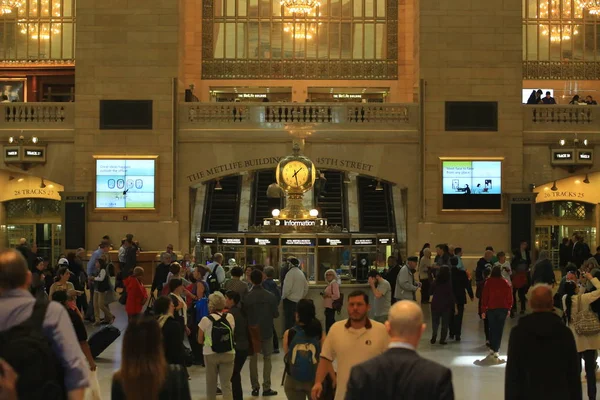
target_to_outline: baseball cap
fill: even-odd
[[[69,261],[65,258],[61,258],[60,260],[59,258],[58,265],[62,265],[67,266],[69,265]]]

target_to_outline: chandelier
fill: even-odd
[[[583,19],[584,0],[544,0],[540,2],[539,11],[539,18],[542,19],[557,20],[563,20],[555,24],[549,26],[547,22],[540,24],[540,33],[545,36],[549,36],[552,43],[571,40],[575,36],[579,34],[577,27],[573,22],[568,20],[572,18],[577,19]]]
[[[320,6],[320,2],[317,0],[281,0],[281,5],[285,6],[292,13],[309,13],[315,9]]]
[[[576,27],[569,25],[565,25],[561,26],[553,25],[551,28],[547,25],[540,25],[542,35],[546,36],[550,36],[550,41],[554,43],[564,41],[568,41],[574,36],[580,34]]]
[[[583,0],[583,7],[588,10],[588,12],[592,15],[600,15],[600,0]]]
[[[19,26],[21,34],[28,35],[31,40],[49,40],[52,34],[59,34],[61,31],[61,26],[58,20],[51,19],[50,22],[28,22],[25,18],[26,12],[23,7],[19,11]],[[33,17],[61,17],[61,2],[57,0],[30,0],[28,14]]]
[[[316,24],[314,23],[304,24],[306,23],[287,23],[284,27],[284,32],[289,33],[295,39],[305,39],[309,40],[313,39],[313,38],[316,33]]]
[[[0,0],[0,15],[11,14],[13,9],[21,8],[24,3],[24,0]]]

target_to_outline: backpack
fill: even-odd
[[[339,314],[340,314],[343,306],[344,300],[344,294],[340,292],[339,294],[339,298],[335,300],[332,301],[332,306],[335,311]]]
[[[216,264],[212,271],[208,276],[206,281],[208,284],[209,289],[210,293],[214,293],[218,291],[220,291],[221,287],[220,283],[218,281],[217,275],[216,273],[218,268],[222,268],[222,266],[218,264]]]
[[[287,373],[295,379],[301,382],[314,382],[315,378],[321,350],[320,338],[314,337],[308,337],[305,332],[301,327],[295,326],[288,333],[288,341],[289,343],[288,352],[285,357],[286,369]]]
[[[42,327],[49,302],[42,300],[36,300],[31,316],[24,322],[0,333],[0,356],[18,373],[17,388],[18,398],[30,400],[62,400],[67,398],[64,386],[63,369],[59,360],[54,352],[48,339],[44,336]]]
[[[229,323],[226,318],[227,313],[223,313],[217,321],[212,314],[207,317],[212,323],[212,327],[210,340],[211,349],[216,353],[225,353],[234,350],[233,331]]]

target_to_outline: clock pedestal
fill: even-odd
[[[310,214],[308,210],[303,207],[303,193],[288,193],[286,207],[280,211],[279,218],[284,219],[315,219]]]

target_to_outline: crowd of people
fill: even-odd
[[[541,89],[533,90],[527,101],[528,105],[543,104],[547,105],[558,104],[550,91],[546,91],[545,95]],[[571,105],[596,105],[598,104],[591,95],[585,97],[577,95],[574,95],[569,103]]]
[[[225,400],[244,399],[243,368],[248,360],[251,396],[277,396],[272,380],[272,356],[281,352],[285,365],[283,388],[287,399],[396,399],[401,392],[405,398],[454,400],[451,369],[421,357],[416,350],[426,329],[423,310],[431,316],[431,345],[447,345],[450,340],[460,342],[466,301],[478,299],[477,313],[482,320],[485,342],[490,351],[483,361],[491,365],[506,362],[499,357],[506,318],[516,318],[518,301],[521,315],[509,338],[504,398],[582,399],[581,360],[585,363],[588,398],[596,399],[596,359],[600,341],[599,307],[594,306],[600,295],[600,246],[593,257],[583,239],[576,235],[561,247],[561,281],[557,281],[547,250],[532,255],[527,242],[521,242],[508,261],[507,253],[486,247],[473,272],[465,268],[460,247],[444,244],[423,246],[418,256],[408,257],[405,263],[392,255],[384,272],[374,269],[368,273],[368,290],[351,291],[345,300],[348,318],[336,322],[336,315],[344,306],[343,287],[334,269],[324,271],[326,286],[321,293],[325,325],[317,318],[316,305],[308,296],[308,282],[299,259],[288,255],[276,283],[274,267],[265,266],[233,267],[226,272],[222,254],[216,253],[209,265],[196,264],[188,253],[180,261],[171,244],[160,256],[149,295],[143,284],[144,269],[135,264],[139,246],[129,234],[120,247],[118,269],[109,259],[110,238],[105,237],[84,267],[85,251],[70,253],[51,268],[46,260],[34,257],[25,240],[16,250],[0,250],[0,389],[0,399],[82,399],[94,384],[95,356],[83,321],[88,314],[93,325],[112,324],[115,318],[107,305],[117,300],[124,305],[128,320],[123,339],[120,369],[114,373],[111,391],[113,399],[191,399],[189,365],[201,365],[205,368],[206,398],[213,400],[220,394]],[[282,305],[284,328],[280,344],[275,323]],[[262,358],[262,376],[258,370],[258,358]],[[532,312],[524,316],[527,304]],[[86,291],[92,296],[85,302]],[[551,378],[557,385],[547,385]]]

